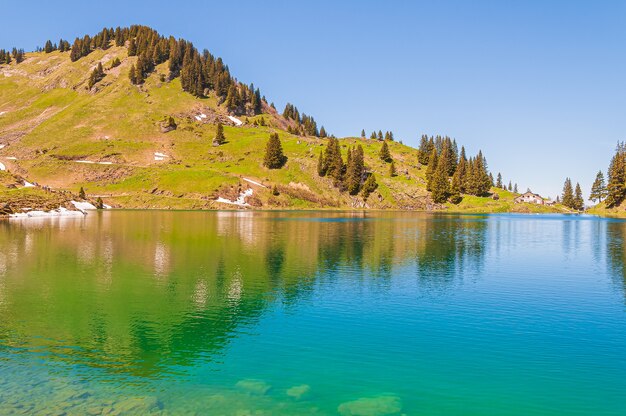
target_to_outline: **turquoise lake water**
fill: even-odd
[[[0,414],[317,415],[626,415],[626,221],[581,216],[533,215],[435,215],[411,213],[255,212],[202,212],[117,211],[92,213],[83,219],[36,219],[0,222]]]

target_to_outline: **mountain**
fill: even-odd
[[[7,170],[0,172],[0,202],[10,202],[15,207],[59,203],[59,199],[76,199],[81,188],[92,202],[99,198],[112,207],[139,208],[204,209],[231,208],[240,205],[262,208],[327,208],[438,209],[485,212],[496,211],[539,211],[553,208],[513,204],[514,193],[487,185],[486,161],[481,154],[468,160],[471,166],[477,165],[478,196],[465,195],[454,198],[455,168],[461,159],[455,143],[446,138],[424,139],[420,151],[395,141],[391,132],[372,134],[375,138],[356,137],[333,140],[315,120],[289,103],[281,115],[256,87],[239,82],[223,62],[206,51],[199,52],[190,42],[162,36],[144,25],[104,30],[93,36],[85,36],[74,41],[47,42],[42,50],[27,53],[0,51],[0,161]],[[263,159],[271,135],[275,133],[285,158],[278,168],[269,169]],[[451,161],[439,170],[427,167],[430,155]],[[471,192],[467,177],[458,177],[457,191]],[[362,167],[347,161],[361,146]],[[429,179],[435,182],[435,195],[426,190]],[[326,173],[321,164],[338,162]],[[328,156],[330,145],[338,148],[338,154]],[[381,157],[382,148],[387,147],[388,155]],[[24,181],[38,186],[24,188]]]

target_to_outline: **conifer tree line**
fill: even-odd
[[[510,192],[518,193],[518,188],[517,183],[513,186],[511,181],[509,181],[508,186],[504,182],[501,173],[498,173],[497,177],[494,183],[494,186],[500,189],[507,190]]]
[[[53,44],[51,40],[47,40],[43,49],[44,53],[50,53],[57,50],[61,52],[71,51],[71,47],[68,41],[61,39],[60,39],[58,43]]]
[[[169,60],[169,80],[180,77],[182,89],[198,97],[205,97],[212,92],[217,96],[219,103],[224,103],[228,110],[236,114],[253,116],[261,113],[263,104],[267,104],[259,89],[252,84],[248,85],[239,82],[232,77],[228,68],[221,59],[215,57],[206,49],[201,53],[187,40],[161,36],[157,31],[145,26],[134,25],[130,27],[105,28],[93,37],[86,35],[81,38],[76,38],[70,49],[70,60],[76,61],[97,49],[108,49],[113,42],[117,47],[128,45],[128,56],[137,56],[137,63],[130,68],[129,78],[133,84],[141,84],[154,70],[156,66]],[[46,49],[53,51],[55,45],[46,43]],[[64,42],[58,42],[65,48],[68,44]]]
[[[292,134],[299,135],[305,135],[319,137],[327,137],[327,133],[323,126],[318,132],[317,124],[314,118],[303,113],[301,115],[297,107],[290,103],[287,103],[283,111],[282,116],[286,119],[295,121],[297,127],[288,126],[287,131]]]
[[[563,192],[561,196],[561,203],[568,208],[580,211],[584,210],[584,200],[581,188],[579,184],[580,183],[576,183],[575,189],[572,185],[572,181],[568,176],[564,183]]]
[[[377,132],[373,131],[370,135],[370,139],[374,140],[385,141],[394,141],[394,139],[393,132],[389,131],[385,131],[384,137],[381,129]],[[366,131],[362,130],[361,135],[362,138],[365,138],[365,132]]]
[[[343,192],[347,191],[351,195],[357,195],[360,193],[365,200],[378,186],[374,174],[369,172],[364,163],[364,152],[361,145],[349,148],[347,152],[346,162],[344,164],[338,139],[331,137],[328,142],[324,150],[320,153],[318,163],[318,175],[322,177],[328,177],[332,179],[333,185]]]
[[[0,64],[10,64],[13,60],[18,64],[22,62],[25,58],[25,53],[23,49],[19,49],[14,47],[11,52],[4,49],[0,49]]]
[[[607,208],[610,208],[618,206],[623,202],[626,197],[626,146],[623,142],[619,142],[616,147],[615,153],[611,160],[608,170],[608,181],[605,192],[605,201]],[[597,176],[595,180],[599,180]]]

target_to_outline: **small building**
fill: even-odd
[[[531,192],[530,190],[526,190],[528,191],[520,195],[514,199],[515,203],[529,203],[541,205],[544,205],[545,203],[544,199],[539,195]]]

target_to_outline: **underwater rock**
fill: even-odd
[[[249,379],[245,379],[236,383],[236,387],[249,393],[259,395],[265,395],[271,389],[271,385],[261,380]]]
[[[382,416],[398,414],[402,408],[401,401],[399,397],[391,395],[382,395],[373,397],[360,398],[356,400],[343,403],[338,407],[338,412],[343,416]]]
[[[286,392],[287,395],[297,400],[300,400],[304,398],[309,395],[311,388],[309,385],[304,384],[302,385],[294,386],[288,389]]]
[[[139,397],[129,398],[119,402],[115,404],[113,413],[123,414],[127,413],[136,414],[140,414],[146,412],[154,411],[163,409],[163,405],[156,397],[148,396],[146,397]]]

